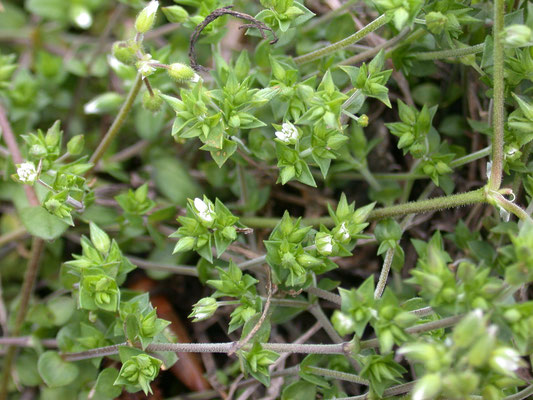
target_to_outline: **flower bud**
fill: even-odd
[[[177,5],[172,5],[174,6],[163,7],[162,10],[169,22],[174,23],[182,23],[188,20],[189,16],[188,12],[182,7]]]
[[[417,381],[413,391],[412,398],[414,400],[422,400],[435,398],[441,390],[442,384],[439,374],[427,374]]]
[[[519,47],[528,45],[531,41],[532,31],[528,26],[520,24],[514,24],[505,28],[504,33],[504,42],[507,46],[512,47]]]
[[[39,144],[35,144],[31,146],[29,150],[30,155],[37,158],[41,158],[45,156],[47,153],[47,151],[45,147]]]
[[[328,256],[332,254],[336,247],[338,251],[338,246],[334,243],[332,235],[322,232],[317,232],[315,239],[315,244],[318,251],[321,255]]]
[[[163,103],[163,98],[162,98],[160,90],[156,89],[153,89],[153,96],[150,92],[146,91],[143,95],[142,101],[143,107],[150,111],[154,112],[158,112],[160,110]]]
[[[137,17],[135,24],[135,28],[138,33],[144,34],[152,28],[154,24],[157,11],[159,4],[157,0],[152,0],[140,13]]]
[[[196,322],[208,319],[215,313],[218,307],[218,304],[215,298],[209,297],[203,298],[194,305],[193,306],[193,312],[189,316],[189,318],[194,318],[192,322]]]
[[[297,260],[298,264],[304,267],[310,268],[315,267],[322,264],[322,260],[321,260],[310,255],[306,253],[304,253],[296,257],[296,262]]]
[[[84,145],[84,135],[80,134],[75,136],[68,141],[67,146],[67,151],[72,155],[78,155],[82,152]]]
[[[196,75],[194,71],[190,66],[180,63],[174,63],[170,64],[167,70],[168,75],[175,81],[179,83],[183,83],[185,82],[194,80]]]
[[[47,131],[45,138],[45,142],[46,146],[50,147],[54,147],[58,145],[59,145],[60,141],[61,141],[62,133],[60,129],[60,121],[56,121]]]
[[[177,243],[174,249],[173,254],[180,252],[184,252],[192,250],[195,246],[197,240],[193,237],[182,237]]]
[[[232,241],[236,239],[237,235],[235,227],[231,226],[228,226],[224,228],[221,233],[224,237]]]
[[[501,347],[492,352],[491,357],[489,363],[491,367],[498,372],[504,375],[512,377],[514,376],[514,372],[518,369],[524,364],[518,352],[512,348],[506,347]]]
[[[137,58],[136,55],[137,46],[131,42],[120,41],[113,44],[112,52],[114,57],[119,61],[125,64],[130,65],[134,64]]]
[[[90,235],[91,241],[95,247],[98,251],[105,254],[109,251],[110,245],[110,240],[108,235],[101,229],[95,224],[92,221],[90,224]]]
[[[426,25],[429,31],[434,34],[438,34],[442,33],[445,27],[448,20],[446,16],[440,12],[429,12],[426,16]]]
[[[331,318],[331,321],[334,327],[341,336],[344,336],[355,331],[355,325],[353,319],[348,315],[339,310],[335,310]]]
[[[511,322],[509,323],[514,323],[518,322],[521,318],[521,314],[518,310],[514,309],[509,309],[505,311],[503,315],[506,321]]]
[[[368,126],[369,120],[368,116],[366,114],[362,114],[357,120],[358,125],[364,128]]]

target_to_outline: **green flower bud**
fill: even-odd
[[[136,53],[138,46],[134,42],[130,42],[120,41],[113,44],[112,52],[114,57],[119,61],[125,64],[129,65],[133,65],[137,59]]]
[[[235,114],[231,116],[229,120],[228,125],[233,128],[239,128],[241,124],[241,123],[240,119],[238,115]]]
[[[61,207],[62,203],[58,200],[54,198],[51,198],[44,203],[44,206],[47,210],[48,211],[53,214],[54,213]]]
[[[180,252],[184,252],[192,250],[195,246],[197,241],[197,239],[193,237],[184,237],[179,240],[174,249],[173,254]],[[198,243],[199,247],[201,247],[202,246]]]
[[[179,83],[182,83],[190,81],[197,81],[198,76],[190,66],[180,63],[174,63],[170,64],[167,70],[168,75],[175,81]]]
[[[354,332],[355,328],[355,324],[352,318],[347,314],[339,310],[335,310],[331,318],[331,321],[334,327],[341,336],[345,336],[346,335]]]
[[[392,333],[389,329],[385,329],[384,331],[380,332],[378,339],[379,339],[380,346],[380,350],[382,354],[388,353],[393,348],[394,344],[394,337]]]
[[[149,92],[147,91],[143,94],[142,103],[144,107],[145,108],[150,111],[154,112],[158,112],[160,110],[163,103],[163,98],[162,98],[160,90],[156,89],[153,89],[153,95]]]
[[[46,135],[45,136],[45,142],[46,146],[50,147],[54,147],[59,145],[61,140],[62,134],[61,130],[60,129],[60,121],[56,121],[47,131]]]
[[[114,383],[114,385],[123,385],[123,384],[139,386],[144,391],[145,395],[152,392],[151,388],[149,384],[157,375],[162,364],[162,361],[146,354],[139,354],[139,355],[132,357],[125,362],[123,364],[118,377]]]
[[[194,305],[193,306],[193,310],[189,317],[190,318],[194,318],[192,322],[196,322],[208,319],[215,313],[218,307],[218,304],[215,298],[209,297],[203,298]]]
[[[31,146],[29,150],[30,155],[36,158],[41,158],[45,156],[46,156],[47,152],[46,148],[43,146],[39,144],[35,144]]]
[[[448,19],[445,15],[440,12],[431,12],[426,15],[426,25],[429,31],[434,34],[438,34],[442,33],[448,21]]]
[[[512,47],[519,47],[528,45],[531,41],[532,37],[532,31],[528,26],[520,24],[514,24],[505,28],[504,33],[504,42],[507,46]]]
[[[362,114],[357,120],[358,125],[364,128],[368,126],[369,120],[368,116],[366,114]]]
[[[505,311],[503,315],[506,320],[511,323],[515,323],[518,322],[521,318],[521,313],[517,310],[513,309],[509,309]]]
[[[144,34],[152,28],[154,24],[157,11],[159,4],[157,0],[152,0],[140,13],[137,17],[135,24],[135,28],[138,33]]]
[[[456,300],[456,291],[452,288],[445,288],[442,292],[442,296],[446,302],[452,303],[453,302]]]
[[[173,6],[164,7],[161,9],[170,23],[182,23],[188,20],[189,16],[188,12],[182,7],[177,5],[173,5]]]
[[[304,267],[309,268],[315,267],[322,264],[322,260],[321,260],[310,255],[306,253],[304,253],[296,257],[298,264]]]
[[[157,317],[156,310],[155,309],[145,316],[141,318],[140,323],[140,327],[141,335],[145,337],[153,337],[156,331],[156,326],[155,321],[156,323]]]
[[[328,256],[335,252],[334,250],[338,251],[338,245],[334,241],[333,236],[327,233],[323,232],[318,232],[315,237],[315,243],[317,250],[321,255]]]
[[[514,377],[514,371],[515,371],[524,365],[524,363],[521,358],[518,352],[512,348],[506,347],[501,347],[492,352],[491,357],[489,363],[492,369],[502,374],[510,377]]]
[[[438,173],[438,174],[443,175],[452,172],[452,170],[448,165],[441,161],[438,161],[435,167]]]
[[[228,226],[224,228],[221,233],[224,237],[232,241],[236,239],[237,235],[235,227],[231,226]]]
[[[79,155],[82,151],[84,147],[84,135],[80,134],[75,136],[68,141],[67,146],[67,151],[72,155]]]
[[[90,224],[90,235],[91,241],[95,247],[98,251],[105,254],[109,251],[110,245],[110,240],[108,235],[101,229],[95,224],[92,221]]]
[[[432,399],[436,397],[440,391],[442,387],[442,382],[439,374],[427,374],[418,380],[413,390],[412,399]]]

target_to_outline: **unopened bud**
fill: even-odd
[[[153,89],[153,94],[147,91],[143,94],[142,103],[144,107],[145,108],[150,111],[154,112],[158,112],[160,110],[163,103],[163,99],[161,96],[161,92],[157,89]]]
[[[159,2],[155,0],[152,0],[140,13],[137,17],[135,24],[135,28],[137,32],[142,34],[147,32],[153,27],[155,20],[157,10],[159,6]]]
[[[181,83],[194,80],[196,75],[194,71],[190,66],[180,63],[172,63],[167,70],[169,76],[175,81]]]

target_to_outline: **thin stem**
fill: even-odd
[[[337,332],[321,308],[318,304],[315,304],[309,308],[309,312],[314,316],[321,325],[333,342],[342,344],[343,340]]]
[[[391,48],[397,44],[409,34],[410,30],[409,28],[405,28],[396,36],[372,48],[373,49],[366,50],[347,59],[340,62],[339,65],[353,65],[367,60],[373,57],[378,54],[380,50],[385,49]],[[418,36],[422,36],[426,33],[421,29],[412,33]]]
[[[309,288],[305,289],[305,291],[312,295],[331,302],[338,305],[342,305],[342,301],[341,296],[335,294],[331,292],[318,288],[319,287],[310,286]]]
[[[507,396],[502,400],[520,400],[529,398],[529,396],[533,394],[533,385],[530,385],[525,389],[517,393],[512,395]]]
[[[198,276],[198,272],[196,267],[176,265],[164,264],[149,261],[139,258],[132,256],[127,256],[129,260],[140,268],[148,270],[155,270],[172,272],[172,273],[189,276]]]
[[[500,189],[503,173],[503,157],[504,135],[504,51],[502,39],[502,33],[504,26],[504,11],[505,5],[504,0],[494,0],[494,11],[493,20],[494,18],[493,33],[494,42],[493,49],[493,58],[494,62],[493,73],[493,125],[492,148],[492,166],[488,184],[489,189],[496,190]]]
[[[421,52],[415,53],[411,55],[418,60],[434,60],[448,58],[456,58],[463,57],[467,55],[476,54],[480,53],[484,51],[485,44],[481,43],[473,46],[462,48],[442,50],[441,51]]]
[[[390,248],[386,253],[384,261],[379,278],[375,291],[374,296],[375,299],[379,299],[382,295],[385,289],[393,259],[394,260],[395,248]]]
[[[313,148],[309,148],[305,150],[304,150],[299,153],[300,158],[304,158],[312,154]]]
[[[323,48],[295,58],[294,59],[295,64],[302,64],[319,59],[353,44],[364,38],[365,36],[381,27],[386,23],[388,18],[384,15],[383,14],[352,35],[344,39]]]
[[[509,212],[513,214],[523,221],[528,221],[533,225],[533,221],[530,215],[523,209],[519,206],[513,202],[508,200],[502,195],[499,192],[488,194],[494,201],[504,209]]]
[[[39,340],[31,336],[22,336],[18,337],[0,337],[0,345],[7,345],[21,347],[29,347],[34,346],[37,342],[47,348],[57,348],[57,343],[56,339],[43,339]]]
[[[333,344],[307,344],[285,343],[261,343],[264,349],[275,351],[279,353],[308,354],[346,354],[352,351],[354,345],[351,341]],[[224,343],[153,343],[147,346],[146,351],[150,352],[157,351],[186,352],[203,353],[203,352],[214,353],[228,353],[236,342],[228,342]],[[125,342],[119,344],[87,350],[87,351],[72,353],[63,353],[62,358],[67,361],[74,361],[117,354],[119,347],[129,345]],[[454,325],[462,319],[463,315],[458,315],[417,325],[406,329],[406,332],[411,334],[424,332],[449,327]],[[361,349],[366,349],[380,346],[377,338],[360,342]],[[247,349],[251,346],[248,344],[243,348]]]
[[[483,189],[478,189],[472,191],[448,196],[444,196],[425,200],[415,201],[398,205],[376,209],[369,214],[368,221],[373,221],[391,217],[396,217],[415,213],[416,214],[468,205],[478,203],[482,203],[486,201]],[[242,217],[241,222],[247,226],[255,228],[273,229],[279,221],[279,218],[259,217]],[[318,226],[322,224],[329,227],[334,226],[333,220],[329,217],[321,217],[317,218],[303,218],[302,223],[306,225]],[[251,260],[245,263],[250,263],[257,260]]]
[[[306,371],[310,372],[314,374],[326,377],[345,381],[352,382],[362,385],[369,386],[369,381],[357,375],[343,372],[335,370],[317,367],[311,366],[306,367]]]
[[[125,101],[115,119],[104,136],[104,137],[95,151],[92,155],[89,162],[92,163],[92,168],[94,168],[98,162],[103,156],[115,137],[119,132],[127,116],[133,105],[135,99],[143,83],[142,75],[138,73]]]
[[[22,227],[11,231],[1,236],[0,237],[0,247],[1,247],[13,241],[15,241],[22,238],[27,234],[27,230],[23,227]]]
[[[489,155],[490,155],[492,147],[490,145],[488,146],[475,152],[456,159],[450,162],[449,167],[452,168],[456,168],[477,160],[481,159]]]

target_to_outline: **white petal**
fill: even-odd
[[[145,9],[147,17],[148,16],[150,16],[156,13],[158,9],[159,5],[159,2],[156,0],[152,0],[146,7]]]
[[[199,213],[203,213],[207,211],[208,211],[208,207],[204,201],[199,198],[195,198],[194,201],[194,205],[196,209]]]
[[[90,13],[84,10],[77,15],[76,14],[75,21],[76,23],[80,28],[85,29],[89,28],[92,24],[92,17]]]

